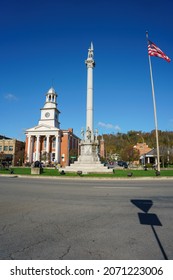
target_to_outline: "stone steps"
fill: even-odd
[[[102,165],[101,163],[92,163],[94,164],[90,163],[91,164],[84,163],[80,164],[82,163],[74,162],[76,163],[69,165],[71,166],[66,166],[65,168],[61,168],[60,172],[62,170],[64,170],[66,172],[73,172],[82,171],[84,173],[112,173],[113,171],[112,169],[108,169],[107,167]]]

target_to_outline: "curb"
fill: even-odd
[[[0,174],[0,177],[13,178],[20,178],[37,179],[44,179],[61,180],[99,180],[116,181],[120,180],[131,181],[138,181],[136,180],[144,181],[155,180],[159,181],[168,180],[172,180],[173,182],[173,177],[164,176],[148,177],[118,177],[114,178],[104,177],[83,177],[81,176],[77,177],[73,177],[53,176],[44,176],[34,175],[36,176],[28,175],[21,175],[15,174],[17,175],[11,174]]]

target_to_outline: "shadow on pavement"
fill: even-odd
[[[145,225],[150,225],[156,239],[160,249],[162,253],[165,260],[168,260],[168,258],[161,243],[157,234],[155,230],[154,226],[162,226],[162,225],[159,219],[156,214],[152,213],[148,213],[148,212],[151,208],[153,205],[153,201],[151,200],[132,199],[131,202],[137,207],[145,213],[138,213],[138,217],[139,217],[140,224]]]

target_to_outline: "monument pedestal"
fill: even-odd
[[[81,141],[80,146],[81,155],[79,156],[78,161],[80,163],[87,163],[91,164],[92,163],[96,163],[100,162],[98,155],[98,141],[92,142],[88,140],[84,140],[86,141]]]
[[[79,156],[78,160],[69,166],[66,166],[64,170],[66,172],[76,172],[81,171],[84,173],[112,173],[112,170],[107,168],[107,167],[102,164],[101,163],[98,154],[98,142],[97,140],[92,142],[92,141],[87,140],[85,141],[81,141],[80,146],[81,151],[81,155]]]

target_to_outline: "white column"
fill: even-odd
[[[58,163],[59,159],[58,157],[59,153],[59,136],[58,135],[54,136],[56,137],[56,141],[55,150],[55,161],[57,161]]]
[[[34,138],[35,137],[31,136],[31,140],[30,153],[30,162],[33,162],[33,157],[34,143]]]
[[[91,67],[86,68],[88,69],[87,74],[87,112],[86,129],[88,129],[89,128],[92,133],[93,131],[93,68]]]
[[[27,139],[28,143],[27,156],[29,162],[31,162],[31,137],[32,136],[28,135],[28,141]]]
[[[40,135],[36,136],[37,140],[36,141],[36,161],[39,160],[40,160],[40,153],[39,149],[40,145]]]

